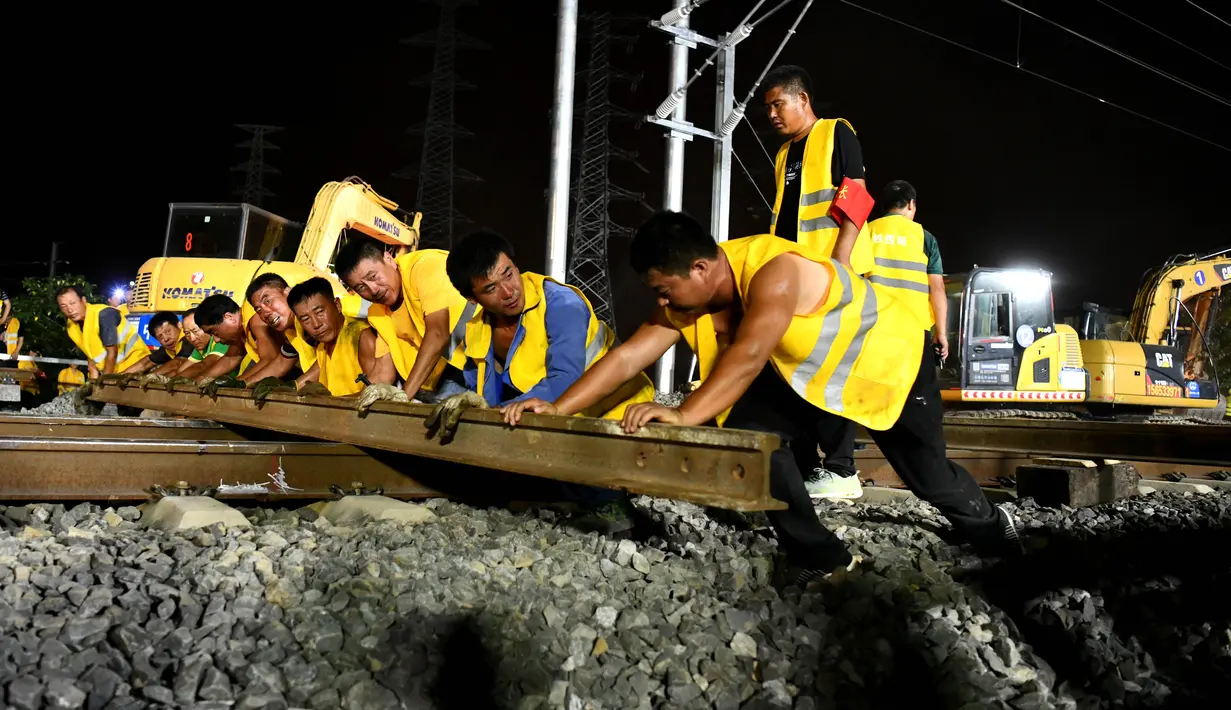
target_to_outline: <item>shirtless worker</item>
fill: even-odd
[[[287,377],[298,364],[300,374],[306,373],[315,364],[316,348],[304,338],[302,327],[286,301],[291,287],[280,275],[268,272],[258,275],[249,285],[245,293],[246,305],[242,310],[245,327],[245,345],[248,359],[252,361],[242,372],[242,379],[253,384],[269,377],[279,378]]]
[[[300,283],[291,289],[287,301],[304,333],[316,341],[314,365],[296,380],[296,388],[302,392],[306,385],[315,382],[323,386],[330,395],[340,397],[358,395],[365,388],[361,376],[373,381],[392,382],[395,376],[391,354],[386,353],[380,358],[374,356],[379,335],[363,320],[344,315],[341,299],[337,298],[329,281],[319,276]]]
[[[87,357],[90,379],[95,379],[101,374],[116,374],[124,372],[146,358],[150,352],[134,326],[123,318],[118,310],[107,305],[88,303],[79,287],[69,286],[57,290],[55,297],[57,305],[68,322],[66,330],[69,337]]]
[[[840,195],[850,199],[861,193],[866,196],[865,170],[861,145],[850,123],[842,118],[820,119],[815,112],[813,84],[807,71],[796,65],[781,65],[768,72],[761,86],[768,116],[777,133],[785,140],[775,159],[776,194],[770,234],[814,248],[819,256],[832,257],[863,275],[873,267],[870,243],[864,225],[868,212],[848,214]],[[809,494],[815,498],[856,498],[863,494],[854,460],[855,428],[849,421],[833,417],[817,434],[817,443],[826,456],[820,467],[807,466]]]
[[[464,377],[470,396],[454,395],[438,406],[446,411],[433,416],[444,418],[443,433],[452,430],[465,406],[503,406],[516,401],[537,398],[553,402],[616,343],[615,331],[597,317],[581,290],[536,273],[520,271],[513,260],[514,248],[501,234],[481,229],[466,236],[450,251],[446,263],[449,280],[459,293],[481,308],[481,315],[466,324]],[[551,481],[542,483],[545,493],[571,499],[589,511],[577,524],[609,535],[632,528],[631,503],[625,494],[613,490]],[[620,420],[629,404],[654,401],[654,384],[642,372],[619,391],[581,413],[586,416]]]
[[[554,403],[528,399],[505,407],[505,419],[515,425],[524,411],[568,415],[584,409],[650,365],[683,337],[699,356],[703,383],[677,409],[646,402],[628,407],[623,420],[625,431],[634,432],[653,420],[674,425],[702,425],[714,419],[722,426],[779,434],[783,447],[771,454],[771,495],[789,504],[788,510],[767,512],[787,559],[778,571],[778,584],[801,586],[856,563],[841,540],[820,523],[805,488],[798,460],[808,461],[809,452],[792,452],[793,442],[811,442],[817,426],[830,417],[842,416],[864,425],[896,472],[914,493],[939,509],[960,533],[985,553],[1020,551],[1014,522],[1002,509],[992,506],[969,473],[946,458],[940,395],[934,368],[920,368],[922,339],[907,336],[915,331],[916,317],[882,288],[856,276],[848,267],[781,238],[763,234],[717,244],[698,222],[681,213],[661,212],[652,217],[638,231],[629,249],[632,266],[658,295],[660,310],[626,343],[612,350]]]
[[[241,322],[241,307],[225,294],[214,294],[205,298],[197,307],[194,314],[194,325],[212,338],[213,344],[209,348],[226,347],[225,354],[205,358],[197,365],[192,366],[180,375],[194,377],[199,384],[206,384],[216,378],[236,374],[245,356],[245,330]],[[241,374],[239,380],[248,383]]]
[[[364,391],[359,398],[359,409],[381,400],[404,401],[410,399],[433,403],[466,390],[461,368],[466,360],[461,347],[465,326],[474,314],[475,305],[467,301],[451,284],[446,273],[447,251],[433,249],[417,250],[393,257],[380,242],[366,237],[357,237],[350,240],[340,251],[335,261],[336,273],[353,292],[371,303],[367,316],[368,323],[378,334],[376,358],[390,353],[397,377],[402,381],[402,395],[386,383],[375,384]]]

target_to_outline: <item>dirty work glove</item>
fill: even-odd
[[[466,391],[449,397],[435,406],[424,422],[429,429],[439,426],[442,437],[452,435],[456,428],[460,418],[464,411],[471,408],[487,409],[486,401],[477,393],[472,391]]]
[[[72,403],[75,410],[85,407],[89,397],[93,392],[95,387],[94,381],[88,379],[86,382],[75,389],[72,394]]]
[[[169,392],[173,392],[175,385],[180,384],[186,384],[196,387],[195,379],[183,376],[176,376],[168,379],[163,386],[165,391]]]
[[[221,388],[245,388],[245,383],[232,375],[224,375],[216,378],[205,378],[198,387],[199,391],[213,399],[217,398],[217,390]]]
[[[386,384],[374,384],[366,386],[356,400],[355,409],[361,413],[366,413],[372,405],[380,401],[407,402],[411,400],[400,387]]]
[[[294,383],[285,382],[276,377],[271,376],[261,379],[253,388],[253,401],[259,404],[264,402],[270,393],[277,391],[292,393],[296,392]]]
[[[143,392],[148,391],[151,385],[156,385],[165,387],[166,383],[170,381],[170,377],[158,374],[149,374],[137,379],[135,383],[139,384]]]
[[[320,396],[331,397],[332,393],[328,388],[318,382],[308,382],[298,389],[297,394],[300,396]]]
[[[102,374],[97,379],[98,386],[116,385],[123,390],[127,385],[127,380],[131,378],[131,375],[115,374]]]

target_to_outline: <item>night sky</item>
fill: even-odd
[[[67,268],[105,285],[132,278],[144,259],[161,254],[169,201],[233,201],[244,174],[228,170],[246,159],[234,122],[285,125],[268,160],[283,172],[266,183],[277,195],[265,208],[302,223],[321,184],[356,174],[405,208],[414,209],[415,185],[391,174],[418,161],[420,139],[406,130],[425,116],[428,92],[407,83],[432,71],[432,50],[400,45],[399,38],[435,29],[436,6],[401,2],[391,11],[353,13],[329,21],[307,11],[274,13],[249,4],[240,12],[201,13],[151,29],[157,15],[98,31],[86,17],[60,32],[58,47],[77,64],[52,83],[32,72],[17,80],[30,95],[72,97],[68,112],[31,102],[26,137],[46,153],[37,170],[56,226],[7,234],[0,283],[11,289],[20,275],[46,273],[46,266],[14,263],[46,259],[52,237],[62,242]],[[1036,265],[1054,271],[1057,306],[1093,301],[1128,308],[1142,271],[1176,253],[1207,251],[1231,242],[1223,216],[1227,182],[1216,179],[1231,153],[835,1],[817,0],[780,60],[809,68],[824,115],[848,118],[859,134],[874,195],[889,179],[907,179],[920,191],[918,220],[938,237],[949,273],[970,267]],[[514,242],[523,269],[543,269],[555,31],[554,1],[488,2],[459,11],[459,29],[492,45],[489,51],[462,51],[457,71],[477,88],[458,95],[456,120],[476,135],[458,140],[456,163],[485,180],[456,187],[455,205],[478,224],[502,231]],[[1021,22],[1021,65],[1219,144],[1231,147],[1231,71],[1134,23],[1094,0],[1051,3],[1023,0],[1022,5],[1218,95],[1220,103],[1030,17]],[[1016,64],[1019,13],[996,0],[931,1],[857,0],[860,4]],[[1230,67],[1231,28],[1183,3],[1113,3],[1117,7]],[[667,42],[640,19],[625,26],[639,40],[629,53],[613,52],[614,64],[644,76],[635,91],[616,83],[613,102],[649,114],[667,95]],[[612,127],[616,144],[637,152],[648,173],[617,162],[615,181],[660,206],[664,132],[654,125]],[[803,4],[797,0],[771,18],[737,49],[737,94],[742,98]],[[621,334],[627,335],[651,302],[629,271],[622,242],[611,247]],[[769,211],[738,167],[732,179],[732,237],[766,231]],[[708,223],[712,145],[699,140],[688,145],[686,209]],[[692,15],[694,28],[711,35],[733,28],[753,0],[712,0]],[[772,201],[773,173],[746,124],[737,131],[734,148]],[[615,8],[634,19],[661,15],[670,2],[582,0],[582,11]],[[712,68],[689,92],[689,119],[712,126]],[[636,205],[620,205],[612,214],[622,224],[634,226],[648,214]],[[759,130],[769,130],[758,99],[748,113]],[[578,71],[584,73],[588,50],[578,47]],[[1231,17],[1219,2],[1204,0],[1210,10]],[[693,50],[692,69],[704,58]]]

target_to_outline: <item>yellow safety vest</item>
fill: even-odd
[[[840,224],[828,215],[838,187],[833,184],[832,167],[835,128],[839,121],[854,129],[846,119],[822,119],[815,122],[810,131],[804,151],[797,217],[796,241],[817,251],[821,256],[830,257],[836,244]],[[775,162],[776,194],[771,221],[770,235],[776,234],[777,217],[781,210],[785,186],[787,159],[791,142],[787,141],[778,151]],[[866,274],[872,267],[872,256],[865,223],[852,247],[851,266],[857,274]]]
[[[33,395],[37,396],[40,392],[40,388],[37,379],[30,381],[22,381],[21,389]],[[37,364],[32,361],[19,361],[17,368],[20,370],[25,370],[32,371],[37,374],[40,370]]]
[[[355,382],[359,375],[363,374],[359,360],[359,341],[361,334],[370,326],[365,321],[348,317],[333,346],[333,351],[329,352],[325,344],[317,344],[316,349],[316,362],[319,367],[319,383],[329,389],[333,396],[346,396],[360,392],[366,386],[361,382]]]
[[[417,357],[425,329],[424,300],[448,308],[450,323],[450,341],[447,349],[448,357],[440,359],[423,385],[422,389],[434,390],[448,363],[460,369],[465,365],[464,336],[466,325],[474,316],[476,306],[458,293],[449,281],[445,269],[448,251],[434,249],[424,249],[400,255],[396,258],[401,284],[402,307],[406,309],[412,326],[409,332],[399,333],[393,313],[387,306],[374,303],[369,307],[367,320],[388,347],[397,372],[404,379],[408,377]],[[432,293],[420,293],[421,288]]]
[[[925,235],[921,225],[902,215],[890,214],[871,222],[869,226],[874,263],[868,278],[873,283],[888,287],[895,296],[906,304],[921,323],[921,329],[929,329],[936,323],[931,304],[927,268],[928,258],[925,249]]]
[[[5,345],[7,354],[11,357],[17,355],[18,333],[20,327],[20,323],[19,319],[15,317],[11,317],[5,331]]]
[[[84,330],[77,323],[70,321],[67,326],[67,334],[82,352],[101,370],[106,358],[106,351],[100,336],[98,319],[102,311],[111,307],[104,304],[87,303]],[[122,318],[117,329],[117,351],[115,373],[120,373],[148,356],[150,352],[134,326],[128,321]]]
[[[293,333],[290,329],[282,334],[299,355],[299,366],[304,373],[316,363],[316,349],[314,345],[308,342],[303,332],[302,326],[297,319],[292,318],[294,329]],[[256,342],[248,326],[251,320],[257,317],[255,310],[246,300],[241,307],[241,317],[244,323],[245,343],[246,355],[240,366],[241,374],[250,365],[259,362],[259,356]]]
[[[786,333],[768,358],[778,375],[813,406],[876,430],[887,430],[897,421],[918,372],[923,349],[913,315],[883,287],[870,283],[833,259],[827,259],[795,243],[768,234],[721,242],[733,273],[738,295],[742,303],[759,268],[781,254],[794,253],[826,266],[833,278],[824,301],[812,314],[794,316]],[[720,342],[710,314],[682,317],[668,310],[667,316],[696,353],[703,382],[712,371],[726,342]],[[729,409],[718,416],[720,426],[729,414]]]
[[[60,370],[57,379],[57,386],[58,394],[64,394],[77,388],[85,383],[85,374],[71,365]]]
[[[546,324],[547,310],[543,283],[548,281],[567,287],[580,297],[590,313],[587,328],[584,371],[588,369],[612,348],[616,339],[614,331],[597,317],[589,301],[578,288],[537,273],[521,272],[525,302],[518,326],[522,336],[515,349],[507,354],[505,368],[513,387],[525,394],[547,376],[547,354],[549,345]],[[611,419],[622,419],[626,407],[634,403],[652,401],[655,393],[653,384],[643,372],[612,395],[597,403],[578,415]],[[470,319],[465,329],[464,353],[477,367],[478,394],[485,395],[489,376],[501,377],[487,371],[487,359],[492,347],[492,328],[486,317]]]

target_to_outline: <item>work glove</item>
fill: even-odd
[[[365,387],[356,400],[355,410],[365,415],[372,406],[379,401],[402,402],[410,403],[410,399],[401,387],[385,384],[372,384]]]
[[[216,399],[217,395],[217,390],[221,388],[245,388],[246,384],[233,375],[225,375],[218,377],[209,377],[203,378],[198,387],[199,392],[208,396],[212,399]]]
[[[122,390],[127,386],[129,380],[133,378],[133,375],[115,374],[102,374],[97,379],[97,384],[101,386],[116,385]]]
[[[333,396],[331,391],[319,382],[308,382],[298,389],[297,395],[302,396],[322,396],[329,397]]]
[[[169,376],[158,374],[149,374],[137,379],[137,384],[139,384],[144,393],[153,385],[165,387],[171,378]]]
[[[277,391],[292,393],[296,392],[295,386],[293,382],[285,382],[276,377],[270,376],[262,379],[253,387],[253,393],[252,397],[253,401],[259,404],[264,402],[270,393]]]
[[[482,396],[472,391],[468,391],[448,397],[435,406],[425,421],[426,426],[430,429],[438,426],[442,437],[451,436],[455,431],[461,415],[468,409],[473,408],[486,409],[487,405]]]

